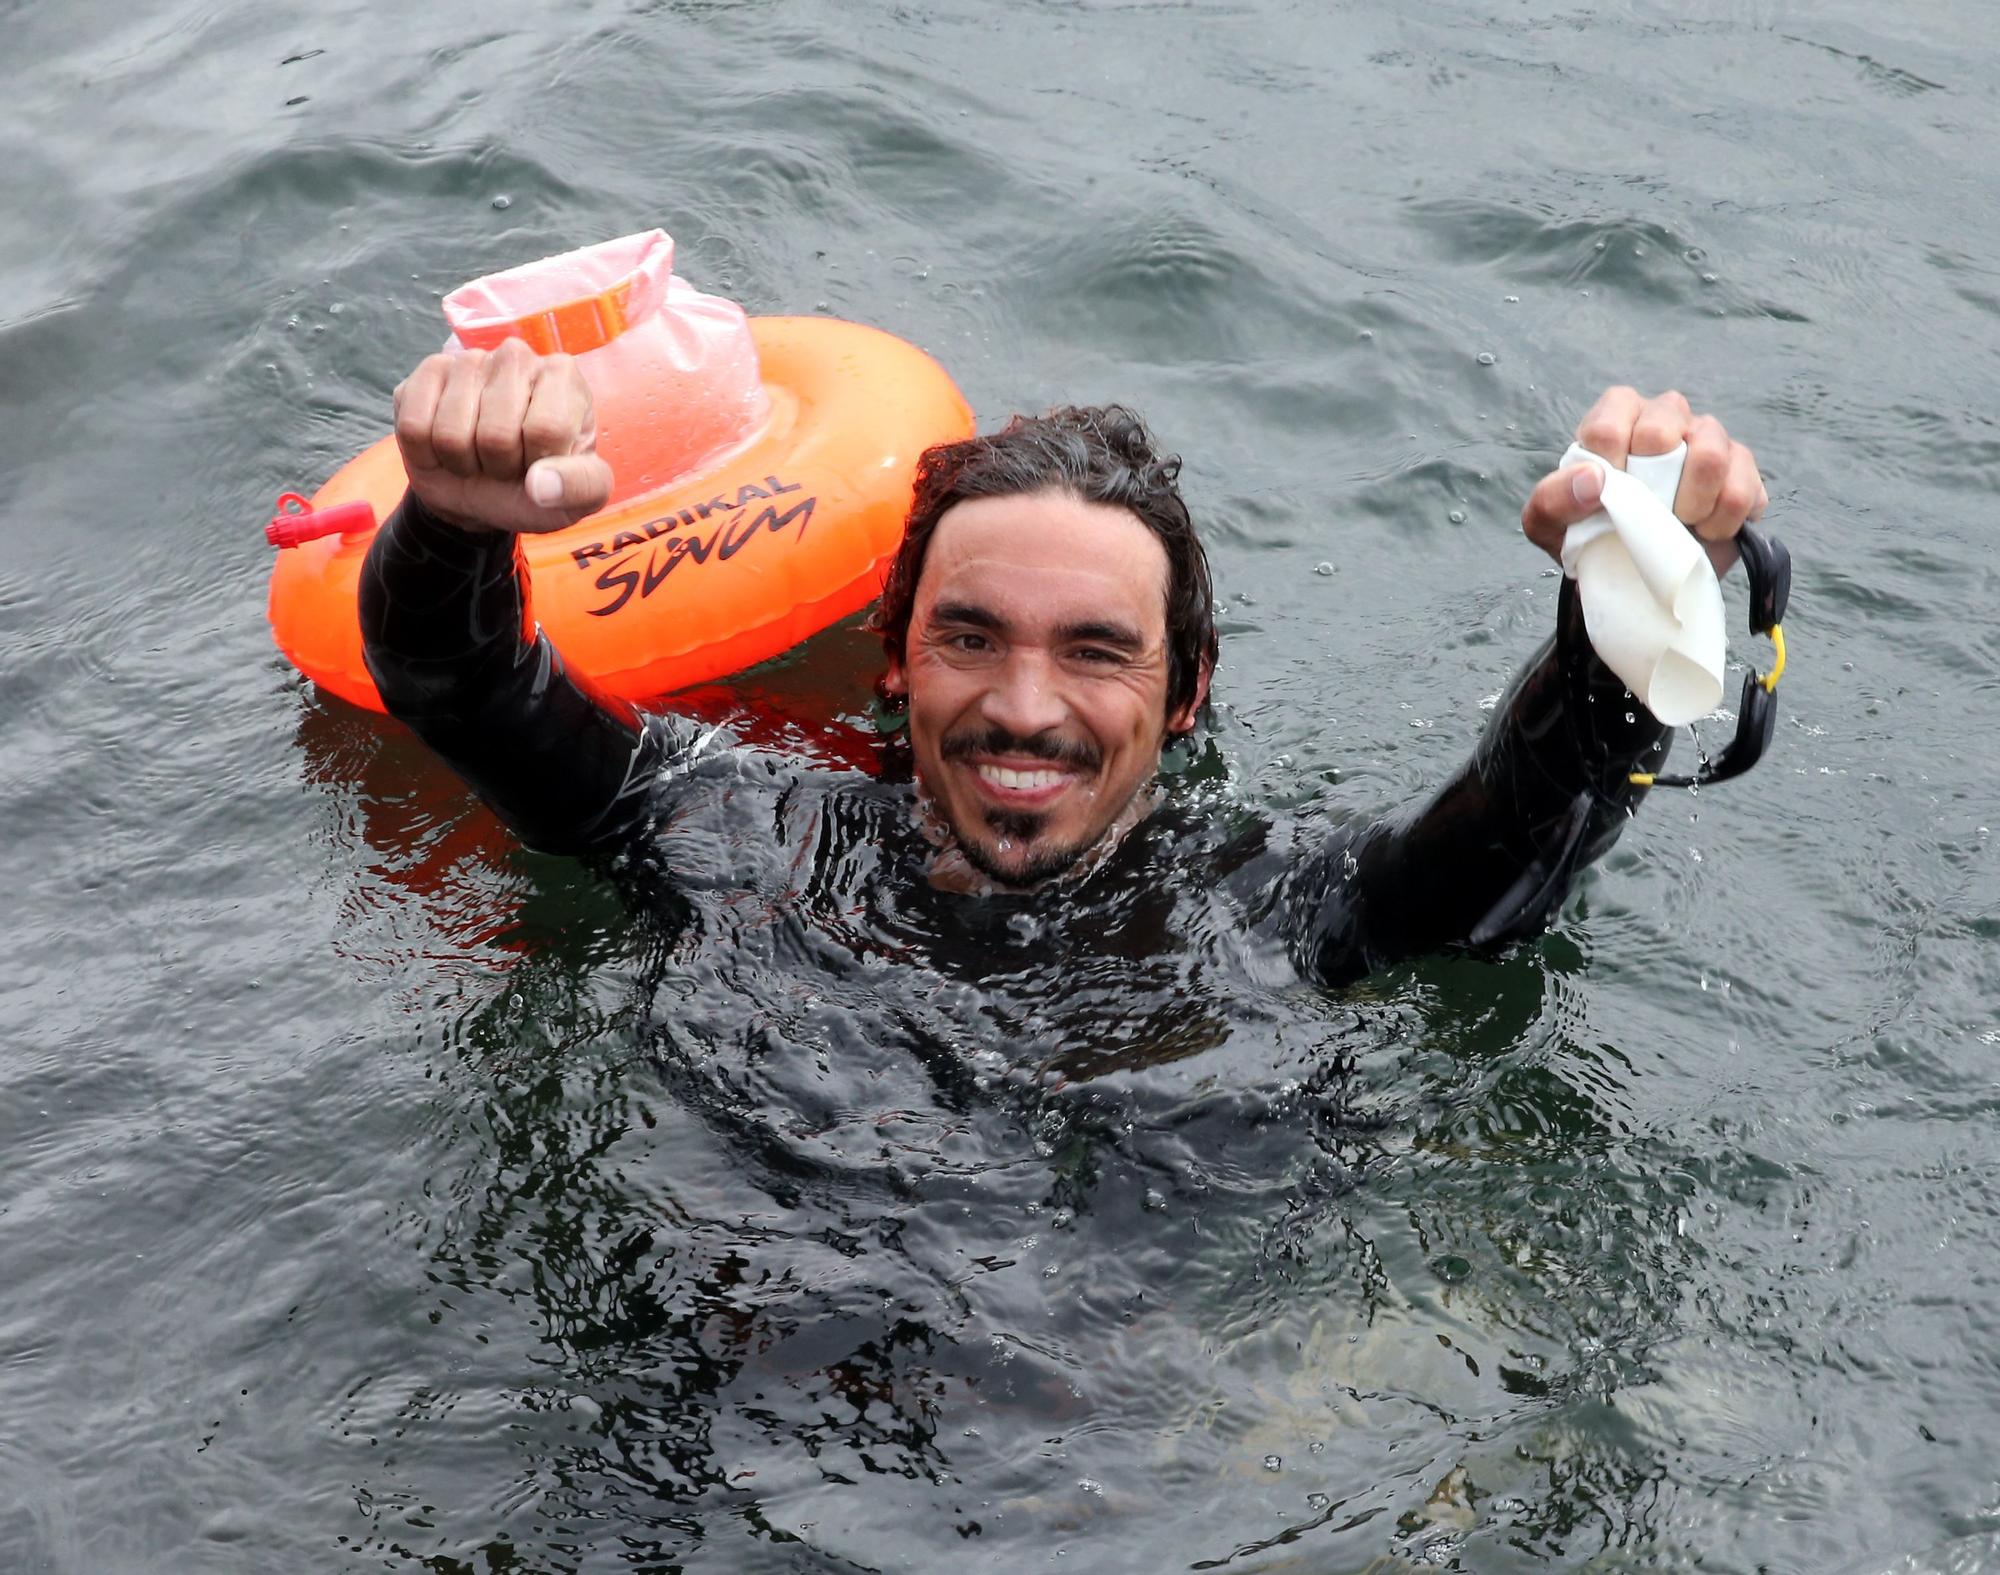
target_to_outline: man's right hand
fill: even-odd
[[[606,506],[612,486],[611,466],[595,452],[596,432],[591,391],[569,355],[538,356],[519,340],[507,340],[497,350],[436,354],[425,359],[395,390],[395,434],[412,493],[435,515],[463,528],[538,534],[566,527]]]

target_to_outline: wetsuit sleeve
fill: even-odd
[[[378,531],[362,572],[358,600],[367,666],[390,713],[411,727],[531,847],[552,852],[588,854],[616,852],[646,824],[669,747],[661,732],[630,706],[568,671],[559,654],[534,624],[518,538],[505,532],[468,532],[441,521],[408,495]]]
[[[1290,872],[1281,915],[1294,956],[1307,974],[1329,984],[1349,981],[1391,961],[1454,946],[1485,948],[1538,933],[1563,900],[1576,873],[1609,849],[1647,790],[1628,781],[1633,770],[1654,771],[1664,761],[1670,734],[1603,665],[1587,642],[1575,586],[1564,581],[1557,633],[1514,680],[1470,758],[1430,800],[1380,821],[1338,831]]]

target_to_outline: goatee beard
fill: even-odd
[[[1110,829],[1088,842],[1048,847],[1032,854],[1026,863],[1016,868],[1001,864],[996,855],[1011,844],[1031,845],[1046,824],[1046,816],[1018,811],[988,810],[984,817],[988,829],[998,838],[997,847],[991,849],[972,839],[961,836],[955,839],[966,861],[981,874],[1003,885],[1026,888],[1039,885],[1069,873],[1104,841]]]

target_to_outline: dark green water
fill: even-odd
[[[1995,870],[2000,339],[2000,15],[1984,4],[1168,4],[259,6],[7,7],[0,289],[0,856],[10,920],[0,976],[0,1567],[10,1571],[1091,1569],[1907,1571],[1992,1568],[2000,1529],[2000,876]],[[1050,978],[1051,1019],[1101,1018],[1094,1079],[1044,1076],[1049,1036],[966,987],[864,982],[778,942],[670,981],[610,896],[559,863],[528,858],[396,729],[312,696],[272,651],[263,621],[265,509],[379,433],[393,382],[441,337],[436,294],[475,273],[658,222],[679,239],[682,273],[759,311],[824,310],[894,328],[943,358],[985,419],[1062,399],[1128,398],[1184,453],[1228,610],[1215,745],[1242,800],[1373,808],[1438,778],[1552,615],[1554,582],[1515,528],[1520,499],[1605,382],[1681,386],[1757,448],[1799,569],[1775,757],[1750,781],[1693,799],[1660,794],[1544,942],[1499,963],[1426,963],[1341,997],[1212,980],[1186,1033],[1133,1031],[1173,990]],[[850,630],[743,690],[802,726],[861,708],[873,657]]]

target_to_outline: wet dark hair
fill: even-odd
[[[1201,673],[1217,656],[1211,581],[1207,558],[1177,484],[1182,464],[1178,456],[1160,454],[1140,417],[1121,405],[1061,408],[1042,416],[1015,416],[997,433],[935,446],[921,456],[904,537],[888,573],[879,605],[871,621],[892,661],[902,662],[921,573],[938,520],[954,505],[971,498],[1016,496],[1051,491],[1127,509],[1159,539],[1168,559],[1166,626],[1168,652],[1167,713],[1181,709],[1199,694]]]

